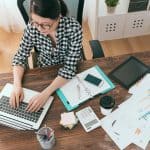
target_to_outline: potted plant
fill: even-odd
[[[119,1],[120,0],[105,0],[106,6],[107,4],[107,9],[108,13],[113,13],[114,12],[117,5]]]

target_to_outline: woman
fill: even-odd
[[[28,24],[25,30],[20,47],[13,60],[13,65],[14,87],[11,96],[10,101],[10,105],[15,108],[19,106],[19,103],[23,100],[24,94],[23,96],[22,81],[23,76],[27,62],[27,58],[29,57],[31,49],[36,46],[37,56],[37,64],[39,67],[43,67],[60,64],[63,64],[63,67],[58,70],[58,75],[51,84],[40,93],[31,99],[26,109],[28,112],[32,112],[37,111],[45,104],[49,97],[55,91],[66,83],[67,79],[71,79],[75,74],[78,61],[81,60],[82,36],[82,32],[81,27],[75,19],[66,17],[67,9],[65,3],[61,0],[31,0],[31,20]]]

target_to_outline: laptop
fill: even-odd
[[[35,130],[39,129],[40,126],[47,112],[51,105],[54,98],[51,96],[43,107],[37,112],[32,112],[32,113],[25,111],[26,108],[30,99],[34,96],[39,93],[39,92],[24,88],[23,87],[24,93],[24,99],[22,103],[21,101],[19,108],[11,108],[9,101],[10,95],[13,88],[13,85],[9,83],[7,83],[2,90],[0,94],[0,124],[11,127],[16,129],[23,130]]]

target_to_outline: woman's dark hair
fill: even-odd
[[[67,6],[66,5],[64,1],[62,0],[31,0],[31,4],[30,7],[31,5],[30,11],[40,16],[45,18],[56,19],[60,16],[61,13],[62,16],[66,16],[68,12]]]

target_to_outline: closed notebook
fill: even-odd
[[[101,94],[103,94],[111,90],[115,87],[114,85],[104,72],[102,71],[100,67],[96,65],[78,74],[66,84],[62,87],[57,90],[56,92],[60,99],[61,100],[68,111],[72,110],[76,108],[82,103],[92,98],[96,95]],[[89,76],[89,74],[101,80],[102,82],[97,86],[86,81],[85,79],[88,74]]]

